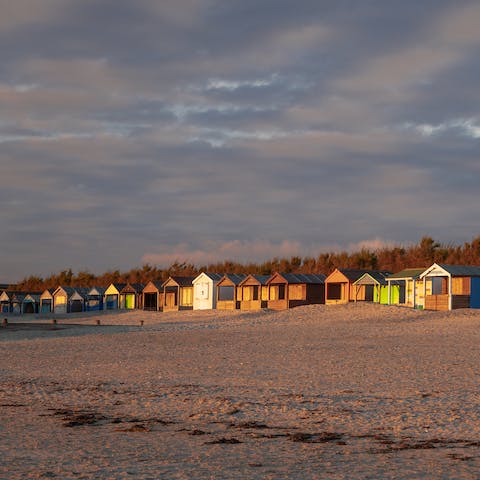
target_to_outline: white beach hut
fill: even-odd
[[[218,282],[223,278],[223,274],[201,272],[192,282],[194,290],[193,301],[193,310],[216,309],[216,291]]]

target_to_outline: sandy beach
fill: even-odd
[[[9,318],[8,326],[0,327],[0,479],[82,478],[131,479],[278,479],[289,478],[350,479],[354,478],[429,479],[477,479],[480,468],[480,350],[480,311],[429,312],[368,304],[352,304],[343,306],[306,306],[282,312],[259,311],[254,313],[207,311],[164,313],[136,311],[111,315],[65,316],[53,324],[50,318]]]

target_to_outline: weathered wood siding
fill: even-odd
[[[425,298],[425,310],[439,310],[444,311],[449,310],[449,294],[439,294],[437,295],[427,295]]]

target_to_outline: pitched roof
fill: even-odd
[[[427,269],[424,268],[406,268],[408,269],[404,269],[399,272],[388,275],[386,279],[388,280],[411,279],[415,279],[419,278],[422,273]]]
[[[297,274],[289,273],[280,273],[276,272],[269,278],[269,282],[275,275],[280,275],[284,279],[285,279],[287,283],[292,284],[323,284],[325,280],[326,276],[322,274],[307,274],[295,273]]]
[[[381,271],[374,271],[368,272],[363,274],[359,279],[354,282],[354,284],[361,285],[370,285],[372,284],[387,285],[386,278],[388,276],[387,272]]]
[[[162,286],[164,286],[171,280],[173,280],[178,286],[183,287],[192,286],[192,283],[195,278],[194,276],[171,276],[164,282],[163,282]]]
[[[344,275],[350,282],[354,282],[360,278],[363,274],[372,272],[372,270],[364,269],[351,269],[337,268],[336,271],[337,271]],[[330,274],[331,275],[336,272],[335,271]]]
[[[480,276],[480,266],[464,265],[458,265],[436,264],[440,267],[446,271],[451,275],[456,276]]]
[[[223,278],[224,276],[224,274],[218,273],[206,272],[202,272],[197,276],[196,276],[194,280],[196,280],[202,275],[204,275],[210,278],[212,281],[217,282]]]
[[[219,280],[223,280],[224,278],[228,279],[235,285],[239,285],[247,276],[246,274],[226,274]]]

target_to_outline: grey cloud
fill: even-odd
[[[0,20],[0,143],[0,221],[9,228],[0,230],[5,282],[30,273],[47,273],[68,267],[93,269],[128,268],[139,264],[147,253],[165,253],[158,249],[183,243],[205,255],[215,255],[215,246],[238,241],[242,247],[263,238],[267,244],[302,245],[309,254],[319,245],[348,245],[375,238],[401,242],[416,241],[425,233],[446,241],[465,241],[477,234],[478,138],[460,121],[480,118],[478,92],[477,34],[470,24],[478,12],[473,1],[452,6],[450,1],[405,2],[387,5],[383,2],[254,0],[212,1],[94,0],[56,3],[52,0],[36,10],[37,22],[19,13],[7,28]],[[412,61],[425,58],[413,68]],[[440,126],[435,134],[424,133]]]

